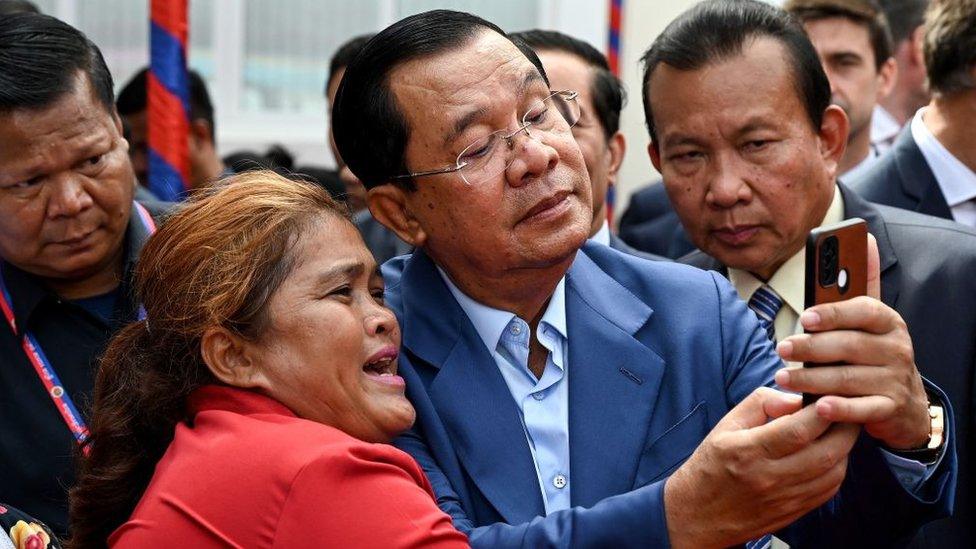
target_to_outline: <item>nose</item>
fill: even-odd
[[[507,139],[513,157],[511,163],[506,172],[508,183],[513,186],[521,186],[539,178],[549,171],[555,168],[559,161],[559,156],[556,149],[542,140],[543,138],[554,139],[545,133],[537,130],[533,131],[529,126],[521,129]]]
[[[53,183],[53,191],[48,204],[48,216],[52,218],[67,217],[74,217],[92,206],[93,202],[92,198],[85,186],[84,182],[77,177],[68,175]]]
[[[382,335],[395,333],[398,329],[398,323],[396,318],[392,311],[386,307],[377,303],[373,304],[365,319],[366,330],[368,335]]]
[[[751,197],[751,191],[745,179],[740,175],[733,160],[721,160],[716,161],[715,171],[711,178],[709,186],[705,196],[706,203],[710,206],[716,208],[730,208],[741,202],[747,202]]]

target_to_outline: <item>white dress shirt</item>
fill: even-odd
[[[955,221],[962,223],[971,227],[976,227],[976,173],[950,153],[928,128],[923,119],[926,108],[922,108],[915,115],[911,123],[912,136],[935,177]]]
[[[902,128],[902,126],[888,111],[879,105],[876,105],[873,111],[870,133],[870,139],[873,146],[878,153],[882,154],[891,148]]]

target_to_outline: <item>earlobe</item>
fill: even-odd
[[[415,247],[422,247],[426,240],[426,232],[411,212],[407,202],[406,191],[392,184],[386,184],[374,187],[367,192],[367,204],[371,213],[376,220],[393,232],[401,239]]]
[[[210,372],[220,381],[231,386],[243,388],[253,388],[264,387],[263,371],[258,366],[251,355],[249,347],[243,339],[221,327],[213,327],[206,330],[201,339],[201,355]]]

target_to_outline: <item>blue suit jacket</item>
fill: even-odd
[[[664,480],[688,457],[723,415],[757,387],[771,384],[773,372],[782,365],[753,314],[721,275],[677,264],[645,261],[593,243],[583,247],[566,275],[566,308],[569,338],[569,437],[573,508],[545,516],[539,484],[518,410],[491,354],[423,251],[384,264],[388,302],[404,327],[399,369],[418,415],[414,428],[395,442],[419,462],[430,479],[440,506],[477,547],[589,547],[665,546],[668,542],[663,499]],[[849,478],[839,496],[783,535],[797,546],[838,543],[838,534],[855,537],[866,529],[878,540],[904,539],[923,521],[945,512],[952,492],[954,454],[948,456],[925,488],[922,501],[902,490],[871,439],[864,436],[851,460]],[[885,531],[870,528],[883,522]]]

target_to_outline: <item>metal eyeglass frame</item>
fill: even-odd
[[[477,141],[465,147],[458,155],[455,166],[439,169],[410,173],[393,176],[391,179],[403,179],[458,172],[467,166],[467,163],[460,160],[471,147],[477,143]],[[533,123],[524,119],[530,114],[527,111],[522,117],[522,124],[518,127],[509,133],[505,134],[503,129],[492,133],[501,136],[507,143],[510,149],[513,147],[513,137],[524,131],[528,137],[531,137],[527,130]],[[568,102],[571,101],[577,103],[577,110],[581,112],[578,102],[578,91],[560,90],[549,94],[542,102],[546,102],[557,96],[561,97]],[[570,129],[579,122],[579,118],[575,122],[569,123]],[[462,179],[469,184],[466,179],[462,174]],[[565,117],[561,110],[559,115]],[[566,120],[568,124],[570,120]]]

